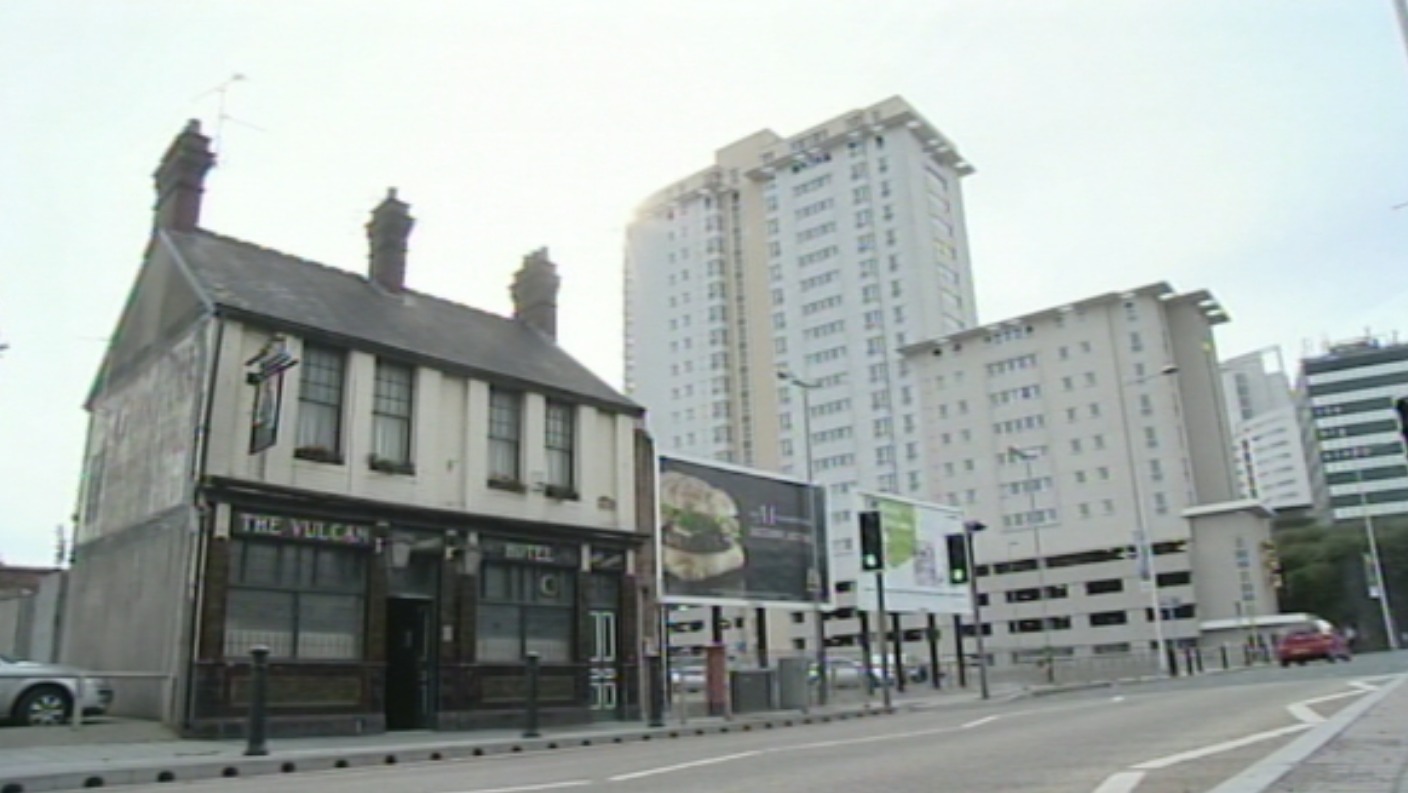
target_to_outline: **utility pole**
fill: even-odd
[[[828,549],[821,545],[818,516],[814,515],[815,505],[814,493],[808,492],[807,514],[814,534],[812,569],[809,576],[809,583],[813,598],[813,612],[815,655],[818,677],[818,705],[827,706],[829,695],[829,677],[827,665],[826,633],[823,607],[829,593],[825,590],[821,573]],[[805,478],[808,487],[814,487],[813,474],[809,399],[811,390],[819,386],[818,382],[805,380],[786,370],[776,372],[778,379],[799,389],[801,393],[803,442],[802,449],[805,459]]]
[[[1055,682],[1054,665],[1054,656],[1051,641],[1047,602],[1046,565],[1041,542],[1041,531],[1042,519],[1038,516],[1036,504],[1036,491],[1032,465],[1037,458],[1037,454],[1011,445],[1007,453],[1022,460],[1024,464],[1025,481],[1023,485],[1029,494],[1027,519],[1032,522],[1035,554],[1037,565],[1040,614],[1043,642],[1042,662],[1045,666],[1044,676],[1049,684]]]

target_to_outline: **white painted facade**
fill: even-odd
[[[285,377],[281,428],[275,446],[256,455],[248,454],[249,422],[254,405],[254,389],[244,384],[245,364],[268,343],[271,333],[233,320],[225,320],[207,466],[210,475],[423,508],[450,510],[517,520],[633,532],[636,528],[633,434],[635,418],[583,404],[576,405],[574,479],[579,499],[550,497],[543,488],[546,450],[543,444],[547,396],[530,390],[523,393],[522,464],[527,492],[519,493],[489,487],[489,383],[424,366],[414,367],[411,456],[416,472],[405,476],[371,469],[372,403],[377,355],[354,349],[347,351],[342,411],[343,464],[328,464],[295,457],[301,381],[297,366]],[[301,356],[304,339],[285,336],[293,357]]]

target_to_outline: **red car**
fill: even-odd
[[[1347,661],[1352,657],[1346,641],[1337,633],[1331,630],[1298,630],[1287,635],[1278,642],[1277,649],[1278,660],[1283,667],[1289,666],[1292,662],[1302,665],[1311,660],[1326,660],[1332,663],[1340,660]]]

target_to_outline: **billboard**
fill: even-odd
[[[795,607],[814,603],[816,585],[828,600],[831,591],[826,546],[824,489],[793,479],[751,469],[661,455],[657,467],[657,526],[662,598],[669,603]]]
[[[856,492],[854,512],[873,510],[880,512],[884,543],[886,609],[890,612],[907,613],[966,614],[972,612],[968,584],[949,584],[949,562],[946,541],[947,535],[963,533],[963,513],[956,508],[912,500],[892,495]],[[875,611],[878,607],[875,574],[860,572],[858,524],[846,528],[850,542],[839,542],[835,551],[837,575],[855,576],[858,609]]]

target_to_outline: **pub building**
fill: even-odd
[[[526,652],[537,652],[541,660],[540,707],[543,724],[640,718],[637,600],[631,566],[632,543],[603,532],[585,538],[580,527],[529,526],[494,520],[470,521],[432,514],[369,521],[367,507],[327,501],[301,506],[293,499],[248,498],[236,488],[221,488],[227,528],[209,545],[201,622],[194,735],[227,736],[241,731],[247,711],[250,649],[258,644],[271,648],[269,711],[273,734],[350,734],[402,729],[465,729],[522,724]]]
[[[371,212],[367,264],[342,270],[208,231],[198,225],[205,175],[214,162],[209,140],[192,121],[171,144],[156,173],[157,200],[151,240],[86,405],[90,415],[64,623],[64,661],[93,670],[140,670],[144,676],[123,678],[113,706],[119,715],[158,719],[189,736],[241,735],[250,702],[252,649],[269,647],[269,732],[273,736],[370,733],[402,729],[463,729],[522,724],[528,653],[541,658],[540,705],[543,724],[639,717],[641,651],[658,633],[652,614],[653,459],[640,408],[557,345],[558,269],[543,248],[525,257],[510,286],[514,313],[503,317],[414,290],[405,283],[411,215],[393,189]]]

